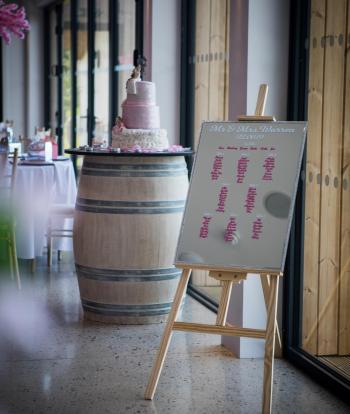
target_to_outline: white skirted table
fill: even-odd
[[[75,176],[73,166],[71,161],[68,159],[49,163],[37,164],[23,163],[19,163],[17,170],[16,188],[15,192],[16,218],[16,234],[17,254],[18,258],[25,259],[32,259],[43,254],[43,249],[46,244],[46,235],[47,221],[50,207],[53,203],[58,204],[74,204],[77,192]],[[61,250],[72,250],[71,240],[62,238],[54,241],[54,248]],[[72,224],[62,218],[59,222],[54,223],[61,228],[72,228]]]

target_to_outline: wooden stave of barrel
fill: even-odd
[[[182,156],[148,157],[103,157],[85,156],[80,179],[74,222],[74,246],[76,269],[84,314],[87,319],[103,322],[122,324],[140,324],[164,322],[170,310],[181,271],[173,266],[175,251],[188,189],[188,174],[185,161]]]

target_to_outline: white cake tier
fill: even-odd
[[[153,105],[145,104],[147,105],[131,103],[127,100],[122,104],[122,118],[126,128],[133,129],[160,129],[160,121],[159,106]]]
[[[154,82],[140,81],[136,81],[134,84],[136,93],[129,93],[128,91],[126,102],[132,104],[141,104],[148,105],[146,104],[155,105],[156,103],[156,88]],[[129,88],[132,89],[134,88]]]
[[[112,130],[112,147],[117,148],[131,148],[137,145],[143,148],[168,148],[169,144],[167,136],[167,131],[164,129],[131,129],[114,127]]]

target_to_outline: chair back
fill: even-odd
[[[17,172],[18,156],[18,150],[16,147],[14,150],[13,162],[12,165],[10,181],[11,195],[13,194],[15,188]]]

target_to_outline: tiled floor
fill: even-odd
[[[263,360],[238,360],[220,346],[220,337],[212,335],[175,333],[155,397],[152,402],[143,400],[143,394],[163,329],[165,325],[129,326],[114,326],[85,322],[80,307],[78,289],[71,258],[66,256],[59,265],[55,264],[51,273],[47,273],[44,262],[39,263],[36,275],[23,275],[23,290],[19,295],[3,286],[0,292],[0,414],[31,413],[82,413],[86,414],[121,413],[175,413],[186,414],[249,413],[260,413],[262,385]],[[350,413],[349,407],[322,388],[285,361],[277,360],[275,366],[273,413]],[[214,315],[190,298],[187,298],[182,318],[188,320],[200,319],[204,322],[214,321]]]

